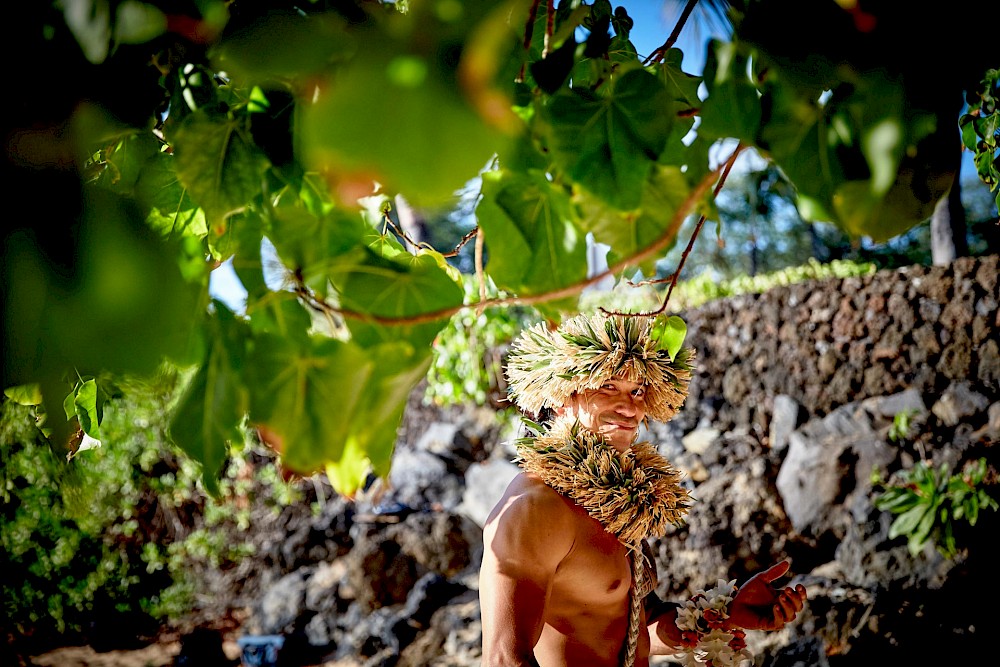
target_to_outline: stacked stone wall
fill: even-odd
[[[696,348],[698,359],[686,411],[710,412],[721,429],[741,425],[766,426],[775,395],[790,395],[812,415],[822,415],[848,403],[914,388],[926,397],[941,393],[954,381],[968,381],[972,388],[995,401],[1000,393],[1000,318],[998,290],[999,255],[960,259],[945,267],[910,266],[859,277],[815,281],[774,288],[765,293],[727,298],[681,314],[689,324],[688,344]]]

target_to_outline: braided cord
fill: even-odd
[[[634,667],[639,636],[642,602],[647,592],[646,587],[644,557],[639,547],[630,550],[628,557],[632,578],[630,589],[629,616],[629,624],[622,662],[622,667]]]

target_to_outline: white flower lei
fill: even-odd
[[[722,624],[729,617],[728,609],[737,589],[734,580],[727,582],[721,578],[714,589],[698,592],[678,608],[675,623],[682,636],[682,646],[674,656],[686,667],[697,667],[704,664],[710,667],[737,667],[745,660],[753,660],[752,652],[745,645],[745,633],[738,628],[724,629]]]

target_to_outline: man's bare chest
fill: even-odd
[[[631,580],[631,574],[626,550],[613,535],[604,530],[600,523],[584,514],[580,519],[573,547],[559,567],[554,578],[551,602],[558,604],[560,600],[576,605],[584,605],[591,608],[606,608],[617,609],[627,598]]]

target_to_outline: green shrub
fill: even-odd
[[[890,527],[889,538],[906,536],[909,552],[914,556],[920,552],[928,541],[933,541],[938,551],[946,558],[953,558],[959,551],[954,529],[957,522],[965,522],[974,527],[982,510],[999,508],[997,501],[989,495],[984,487],[991,483],[986,458],[968,462],[960,474],[952,474],[947,463],[936,467],[921,459],[912,469],[897,472],[885,482],[876,468],[871,478],[874,486],[884,490],[873,499],[876,508],[898,515]]]
[[[194,606],[200,572],[232,566],[252,552],[242,532],[249,524],[249,505],[232,502],[254,484],[274,504],[297,501],[295,492],[270,465],[254,466],[251,474],[239,474],[249,457],[274,456],[252,444],[236,443],[216,500],[202,490],[200,467],[189,457],[177,453],[167,437],[167,415],[179,385],[176,374],[167,374],[159,386],[138,385],[106,405],[100,446],[79,453],[70,460],[57,455],[35,425],[32,410],[9,399],[0,404],[0,492],[4,514],[0,532],[0,596],[10,633],[6,639],[47,644],[93,639],[92,634],[103,631],[119,637],[153,635],[162,624],[184,617]]]
[[[427,376],[427,384],[424,395],[425,402],[444,406],[466,403],[485,405],[493,398],[503,394],[505,389],[502,367],[502,349],[525,326],[541,320],[534,308],[516,307],[490,307],[478,312],[473,308],[466,308],[452,316],[448,324],[438,335],[434,342],[432,363]],[[464,282],[467,303],[474,297],[477,283],[473,276],[465,275]],[[496,296],[495,290],[489,296]]]

